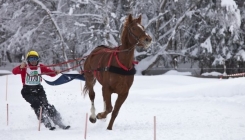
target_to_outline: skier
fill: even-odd
[[[16,67],[12,70],[13,75],[14,74],[20,74],[22,79],[23,87],[21,91],[22,96],[30,105],[33,108],[36,115],[39,120],[40,112],[40,107],[42,107],[42,117],[41,122],[44,123],[45,127],[51,129],[49,130],[54,130],[55,128],[51,123],[50,121],[52,120],[54,124],[59,126],[60,128],[65,129],[69,129],[70,127],[71,126],[67,126],[62,123],[62,119],[60,113],[55,109],[54,105],[49,104],[44,90],[42,85],[41,84],[42,79],[41,75],[44,74],[53,77],[60,73],[58,72],[60,71],[54,71],[50,69],[46,66],[42,64],[39,64],[39,54],[35,51],[31,51],[27,53],[26,59],[27,63],[26,62],[20,63],[22,64]]]

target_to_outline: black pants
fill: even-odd
[[[34,110],[37,117],[39,120],[40,111],[40,107],[44,108],[43,109],[42,114],[42,122],[43,122],[45,126],[49,127],[50,124],[49,119],[51,119],[54,123],[55,124],[61,127],[63,126],[61,119],[62,119],[59,112],[56,110],[54,106],[49,104],[44,90],[42,85],[38,85],[32,86],[24,85],[22,90],[21,91],[22,96],[30,105]]]
[[[30,102],[30,104],[33,109],[37,109],[41,106],[48,105],[48,101],[44,90],[42,85],[31,86],[25,85],[24,85],[22,90],[21,91],[22,96],[29,104]]]

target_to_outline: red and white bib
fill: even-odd
[[[36,70],[31,70],[29,66],[27,66],[26,71],[25,81],[25,85],[39,85],[41,82],[41,75],[40,77],[41,71],[39,64],[38,67]]]

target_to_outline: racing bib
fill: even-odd
[[[25,79],[25,85],[39,85],[41,81],[41,75],[40,77],[41,71],[39,66],[37,69],[38,70],[32,70],[28,67],[27,67]]]

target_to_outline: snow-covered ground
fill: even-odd
[[[0,76],[3,75],[11,74],[12,72],[8,70],[0,70]]]
[[[220,79],[205,79],[186,76],[175,73],[172,71],[164,75],[154,76],[135,76],[135,80],[128,97],[126,101],[123,105],[115,122],[112,131],[106,130],[111,115],[110,113],[106,121],[101,121],[97,120],[96,124],[88,123],[87,140],[153,140],[153,117],[156,116],[156,140],[245,140],[245,78],[228,79],[224,80]],[[34,112],[29,105],[22,97],[20,91],[22,87],[20,80],[20,75],[0,76],[0,140],[80,140],[84,139],[85,123],[86,113],[90,113],[90,101],[87,95],[84,99],[81,93],[81,88],[85,83],[74,79],[69,83],[58,86],[50,86],[43,82],[50,104],[54,104],[63,117],[65,123],[71,125],[71,129],[67,130],[56,129],[54,132],[47,129],[42,125],[40,131],[38,131],[38,122]],[[96,96],[95,105],[97,113],[103,110],[103,103],[101,93],[101,86],[97,83],[95,87]],[[7,127],[6,114],[6,104],[9,103],[9,124]],[[58,76],[54,78],[44,76],[44,78],[51,81],[55,80]],[[113,95],[113,104],[117,96]],[[6,89],[6,80],[8,84]],[[6,99],[6,91],[7,93],[7,102]]]

